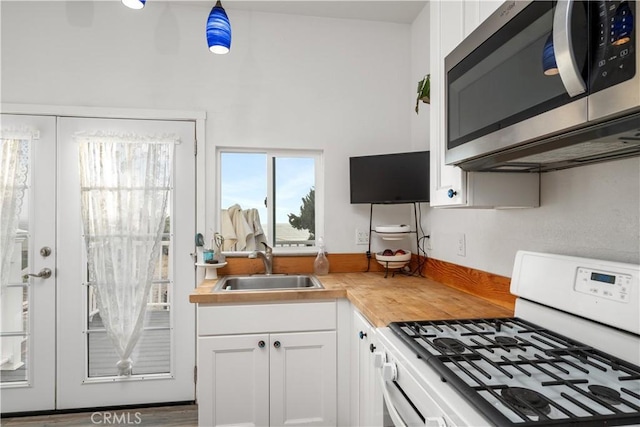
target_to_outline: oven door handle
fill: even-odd
[[[553,24],[553,37],[554,53],[559,73],[564,86],[570,98],[586,92],[586,85],[576,62],[571,33],[571,18],[574,4],[574,0],[558,0],[554,13]]]
[[[428,427],[447,427],[447,425],[443,417],[427,417],[426,419],[425,426]]]
[[[380,378],[381,388],[383,396],[383,399],[386,405],[387,410],[392,420],[395,427],[408,427],[404,421],[395,407],[393,403],[391,398],[390,393],[387,387],[387,383],[381,374],[379,377]]]
[[[398,411],[394,405],[389,391],[385,380],[381,374],[380,376],[381,386],[383,397],[389,416],[390,416],[395,427],[408,427],[407,425],[400,415]],[[448,427],[443,417],[426,417],[424,422],[425,427]]]

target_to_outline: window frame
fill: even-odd
[[[274,220],[274,184],[275,178],[273,164],[273,158],[285,158],[301,157],[314,159],[315,201],[315,229],[316,243],[319,237],[324,237],[324,150],[312,149],[291,149],[232,147],[227,146],[216,147],[216,187],[214,204],[215,208],[215,222],[217,232],[221,229],[220,211],[225,208],[221,205],[222,186],[221,167],[223,153],[235,153],[262,154],[266,155],[267,187],[267,216],[265,220],[268,227],[265,231],[269,237],[268,243],[273,249],[275,255],[303,255],[316,254],[318,250],[317,244],[310,246],[275,246],[273,240],[274,232],[273,228]],[[224,256],[246,256],[252,251],[223,251]]]

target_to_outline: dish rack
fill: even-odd
[[[378,235],[384,240],[395,241],[402,240],[415,233],[416,238],[416,248],[419,248],[419,237],[417,232],[418,228],[418,220],[416,203],[413,202],[415,225],[413,231],[410,226],[404,224],[398,225],[386,225],[373,227],[373,207],[375,203],[370,204],[370,222],[369,226],[370,232],[370,236]],[[391,256],[389,255],[375,254],[376,261],[385,267],[385,278],[388,277],[389,270],[392,270],[392,276],[395,275],[396,270],[400,269],[406,266],[411,260],[412,253],[406,250],[406,253],[399,256],[395,255]],[[370,271],[371,247],[371,237],[369,240],[367,255],[368,259],[367,271]],[[419,262],[416,270],[411,273],[415,273],[421,267]]]

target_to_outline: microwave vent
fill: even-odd
[[[570,160],[579,161],[583,158],[593,158],[593,157],[620,151],[625,151],[629,149],[637,149],[640,144],[640,140],[634,141],[621,140],[617,141],[613,141],[597,142],[591,141],[573,145],[517,159],[516,162],[527,163],[533,163],[544,164]]]
[[[462,161],[456,165],[467,171],[524,172],[546,172],[574,167],[597,162],[640,156],[640,110],[628,115],[594,124],[568,132],[549,136],[541,139],[524,142],[509,149]]]

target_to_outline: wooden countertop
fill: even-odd
[[[347,298],[375,327],[383,327],[394,321],[459,319],[513,316],[513,311],[440,283],[424,278],[398,275],[394,277],[385,278],[379,273],[368,273],[335,273],[318,277],[326,289],[320,290],[249,291],[245,292],[212,293],[211,290],[215,284],[216,280],[204,281],[190,296],[190,302],[203,304],[260,302]]]

